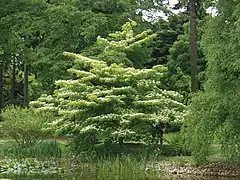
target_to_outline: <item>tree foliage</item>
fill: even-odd
[[[151,58],[151,49],[149,46],[150,44],[156,36],[151,30],[147,30],[137,34],[135,31],[137,24],[135,21],[129,21],[122,26],[122,30],[114,33],[110,33],[107,38],[103,38],[98,36],[96,43],[91,47],[85,50],[82,54],[85,56],[105,61],[109,65],[115,63],[124,65],[129,67],[143,68],[145,63]]]
[[[75,52],[78,53],[95,42],[98,35],[105,37],[111,32],[119,29],[122,24],[130,18],[142,23],[141,16],[136,14],[135,7],[129,0],[113,1],[109,2],[104,0],[90,1],[60,0],[62,1],[26,0],[12,1],[4,0],[0,2],[0,34],[1,32],[0,42],[1,48],[7,56],[4,69],[5,75],[8,74],[5,84],[9,84],[14,77],[8,72],[12,69],[13,61],[16,66],[16,74],[21,74],[24,69],[23,63],[30,63],[30,90],[29,92],[31,100],[37,97],[42,93],[51,93],[54,88],[54,81],[60,79],[65,79],[70,76],[64,72],[72,66],[72,61],[66,57],[61,55],[63,51]],[[7,85],[4,90],[4,94],[7,104],[12,90]],[[22,100],[23,90],[16,87],[17,96]],[[23,84],[23,79],[16,79],[19,87]]]
[[[27,108],[23,108],[11,106],[7,106],[9,107],[4,108],[3,113],[2,111],[1,117],[3,120],[0,124],[0,132],[4,134],[5,136],[10,137],[20,146],[25,147],[30,147],[34,145],[35,145],[43,140],[52,133],[49,131],[47,123],[51,123],[54,119],[54,115],[53,117],[49,112],[44,112],[44,113],[37,111],[31,110]]]
[[[158,35],[157,36],[152,44],[153,50],[152,57],[152,61],[151,61],[146,64],[148,68],[149,67],[159,64],[167,64],[168,61],[167,58],[169,55],[169,50],[180,35],[184,34],[184,29],[183,25],[188,21],[188,16],[184,13],[180,13],[178,14],[172,14],[168,16],[167,20],[161,19],[161,18],[151,26],[154,32]]]
[[[74,59],[75,64],[74,67],[68,70],[74,75],[73,79],[56,81],[57,88],[52,96],[43,95],[36,101],[31,102],[31,106],[40,109],[49,111],[51,110],[56,112],[59,118],[54,124],[57,125],[59,131],[72,135],[76,137],[82,133],[91,132],[95,132],[98,140],[102,140],[107,138],[115,140],[121,138],[128,139],[136,139],[148,140],[150,137],[149,131],[152,123],[157,121],[165,123],[181,123],[185,107],[181,102],[182,98],[180,94],[172,91],[168,91],[161,89],[161,79],[166,68],[161,65],[155,66],[151,69],[144,69],[140,70],[132,68],[125,68],[121,65],[113,64],[109,65],[105,62],[84,57],[80,55],[69,53],[64,53]]]
[[[239,12],[240,2],[232,0],[227,3],[223,1],[218,1],[218,15],[215,17],[209,17],[206,27],[203,44],[208,62],[207,75],[207,81],[204,88],[204,92],[195,98],[191,106],[190,105],[191,110],[187,118],[186,125],[188,126],[187,131],[190,145],[193,149],[193,154],[198,161],[205,161],[209,151],[210,147],[215,137],[221,145],[223,155],[228,158],[235,159],[240,156],[239,145],[240,140],[239,125],[239,87],[239,57],[240,55],[238,49],[239,36],[236,35],[239,33],[239,20],[240,10]]]
[[[167,87],[173,90],[177,91],[186,96],[190,93],[190,83],[191,69],[190,64],[189,43],[189,23],[185,23],[184,26],[184,34],[179,35],[177,39],[169,49],[169,53],[167,65],[169,70],[169,79],[167,79]],[[202,38],[204,21],[203,21],[198,20],[198,37],[197,46],[198,52],[197,50],[198,56],[198,81],[202,90],[203,86],[203,85],[205,77],[205,73],[206,63],[201,44],[200,45]]]

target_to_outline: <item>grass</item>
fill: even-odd
[[[168,141],[170,141],[180,134],[179,132],[174,132],[176,133],[166,133],[163,135],[165,140]]]
[[[144,172],[147,167],[147,163],[146,159],[142,158],[141,160],[128,156],[124,157],[119,157],[107,159],[100,159],[97,161],[93,163],[85,164],[87,163],[80,164],[77,169],[77,173],[78,171],[82,176],[86,177],[89,176],[89,178],[94,177],[97,179],[133,179],[135,176],[135,179],[139,177],[146,179],[148,175],[149,176],[155,175],[153,171],[149,171],[148,173]]]
[[[46,140],[32,147],[20,147],[16,145],[14,141],[8,140],[1,140],[0,157],[6,157],[4,156],[17,158],[32,157],[44,158],[49,157],[60,157],[62,154],[62,149],[60,148],[60,144],[55,140]],[[61,145],[62,147],[64,146],[62,145]]]
[[[170,157],[164,157],[162,158],[162,162],[168,162],[170,164],[179,166],[183,166],[188,165],[192,166],[196,165],[196,164],[193,159],[192,156],[174,156]]]
[[[80,154],[80,156],[72,158],[68,153],[69,150],[67,146],[68,141],[59,139],[58,141],[52,139],[46,140],[34,147],[28,148],[24,148],[14,147],[13,141],[6,138],[4,140],[0,140],[0,158],[6,156],[9,158],[24,158],[26,159],[30,157],[45,160],[52,160],[57,162],[56,165],[61,165],[60,169],[70,169],[72,176],[84,179],[158,179],[158,177],[163,176],[161,170],[157,169],[155,165],[163,162],[167,162],[173,165],[178,165],[182,166],[187,164],[190,165],[196,165],[191,156],[178,156],[178,154],[174,154],[173,147],[166,143],[162,146],[158,145],[148,145],[143,143],[129,142],[120,147],[117,144],[107,147],[102,144],[98,144],[96,151],[97,155],[85,154]],[[219,145],[215,144],[211,147],[211,153],[209,157],[209,162],[225,162],[221,155],[221,149]],[[175,133],[164,134],[164,138],[169,142],[178,142],[175,138],[179,135]],[[71,179],[71,177],[67,177],[66,179]]]
[[[59,170],[56,174],[51,174],[52,171],[49,171],[49,176],[52,176],[52,179],[76,179],[74,178],[81,179],[105,179],[113,180],[126,179],[158,179],[164,175],[161,171],[156,171],[154,167],[145,159],[147,158],[138,159],[128,156],[119,157],[104,159],[99,159],[93,162],[74,162],[74,160],[68,159],[62,159],[61,163],[59,167],[55,167]],[[30,169],[34,169],[37,173],[36,168],[41,167],[39,170],[39,174],[32,174],[30,177],[41,179],[45,176],[41,172],[45,165],[43,167],[44,162],[35,163],[37,165],[33,165],[34,163],[27,163],[25,160],[24,163],[30,164]],[[27,171],[23,171],[15,169],[23,178]],[[4,178],[17,178],[11,175],[7,176],[5,175]],[[18,162],[13,162],[19,165],[14,167],[21,167]],[[12,172],[11,167],[9,167],[9,171]],[[44,172],[48,172],[46,169]],[[56,169],[54,168],[51,166],[52,169]],[[24,172],[23,174],[20,172]],[[56,175],[56,177],[53,176]],[[162,178],[165,179],[167,178]]]
[[[92,156],[88,154],[85,157],[83,153],[76,157],[72,157],[67,155],[68,149],[66,146],[68,142],[64,140],[46,140],[34,147],[28,148],[22,148],[14,146],[13,141],[5,139],[3,144],[0,148],[1,150],[0,157],[17,158],[21,159],[35,158],[44,160],[44,158],[51,161],[51,160],[59,162],[55,164],[62,166],[59,169],[68,169],[72,170],[71,173],[74,176],[84,179],[152,179],[156,179],[161,176],[162,176],[162,172],[153,167],[157,164],[155,163],[165,159],[162,155],[172,151],[171,147],[167,144],[161,145],[148,145],[143,143],[129,142],[125,144],[121,148],[118,144],[113,144],[107,148],[104,144],[99,144],[96,149],[97,157],[96,154]]]
[[[0,142],[0,157],[4,157],[5,156],[7,151],[12,147],[13,147],[14,142],[8,139],[1,139]]]
[[[24,148],[16,147],[13,141],[6,139],[1,141],[2,143],[0,150],[0,157],[8,156],[6,163],[10,162],[8,172],[16,172],[20,173],[19,178],[28,179],[25,175],[23,174],[27,172],[26,169],[20,170],[10,170],[14,164],[31,164],[31,166],[37,166],[35,167],[31,167],[35,173],[36,168],[40,167],[45,167],[41,161],[45,161],[45,160],[51,164],[51,161],[59,161],[54,164],[61,167],[55,167],[59,170],[57,176],[51,175],[52,179],[60,179],[65,177],[67,179],[71,179],[75,177],[82,179],[124,179],[153,179],[159,177],[161,172],[160,171],[156,171],[152,168],[149,168],[149,164],[155,157],[141,155],[142,152],[145,151],[146,145],[139,143],[133,143],[125,144],[124,149],[120,149],[125,151],[125,156],[124,154],[113,156],[100,157],[96,159],[93,157],[88,157],[88,161],[82,160],[81,158],[67,157],[60,157],[62,152],[67,150],[66,145],[66,141],[46,140],[39,144],[34,147],[28,148]],[[29,177],[41,179],[45,177],[41,173],[41,168],[39,170],[40,174],[31,176]],[[0,175],[1,178],[18,178],[13,175]],[[33,158],[36,158],[40,160],[37,164]],[[29,167],[29,165],[25,166],[17,165],[16,167]],[[99,147],[99,151],[104,150],[103,147]],[[5,163],[4,167],[8,167]],[[30,162],[34,160],[34,163]],[[1,158],[0,159],[0,165],[1,163]]]
[[[178,143],[178,137],[179,133],[168,133],[164,134],[165,142],[163,145],[148,145],[143,143],[131,142],[127,142],[122,148],[115,144],[106,147],[104,144],[98,144],[96,147],[96,154],[81,154],[81,158],[88,162],[89,157],[93,157],[97,159],[100,157],[109,158],[107,157],[126,156],[132,156],[135,158],[141,159],[142,157],[146,157],[149,159],[160,160],[164,159],[177,164],[183,164],[187,163],[189,164],[193,164],[192,158],[181,152],[176,145],[172,145],[167,143]],[[7,138],[5,138],[0,140],[0,158],[5,156],[12,157],[22,158],[27,157],[41,158],[58,157],[66,157],[71,154],[69,148],[65,145],[67,145],[69,141],[65,139],[54,140],[52,139],[46,140],[42,142],[36,146],[28,148],[24,148],[16,147],[13,141]],[[209,162],[225,162],[221,154],[221,150],[219,145],[213,145],[211,148],[211,152],[208,158]]]
[[[59,138],[58,140],[52,139],[45,140],[39,144],[33,147],[25,148],[19,147],[11,140],[7,138],[3,138],[5,139],[0,140],[1,147],[0,148],[0,157],[6,156],[13,157],[21,158],[28,157],[39,157],[37,158],[46,157],[54,157],[67,156],[70,154],[70,150],[67,146],[69,140]],[[180,154],[174,149],[174,147],[165,143],[164,145],[159,145],[151,144],[153,145],[148,145],[144,143],[136,142],[126,142],[122,148],[117,144],[113,144],[107,145],[103,144],[98,144],[95,149],[96,153],[95,156],[100,157],[107,157],[126,156],[130,155],[138,158],[144,156],[151,158],[159,157],[164,155],[169,156],[176,155]],[[177,136],[173,134],[166,134],[166,139],[171,139],[171,137]],[[87,154],[87,156],[92,156],[92,154]]]

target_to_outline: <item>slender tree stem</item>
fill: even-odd
[[[11,93],[12,103],[15,104],[16,100],[15,94],[16,86],[16,62],[14,58],[13,60],[12,69],[13,67],[12,72],[12,92]]]
[[[196,12],[196,0],[190,0],[189,3],[190,22],[190,52],[191,70],[191,90],[192,92],[196,92],[198,91],[198,87],[197,70],[198,72],[197,65],[197,29]]]
[[[24,65],[24,106],[28,106],[29,102],[28,97],[28,91],[29,83],[28,79],[29,77],[28,78],[29,74],[29,66],[26,62]]]
[[[4,61],[5,63],[7,56],[5,52],[3,55],[3,58],[1,62],[0,63],[0,113],[3,108],[4,106]]]

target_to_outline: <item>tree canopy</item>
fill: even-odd
[[[239,29],[240,3],[235,0],[226,1],[222,0],[179,0],[173,8],[182,11],[175,14],[169,7],[169,1],[163,0],[84,0],[0,0],[0,110],[9,105],[28,106],[23,110],[15,106],[8,107],[10,111],[0,111],[6,113],[22,111],[20,119],[30,112],[29,116],[37,117],[34,110],[53,113],[57,119],[49,123],[49,128],[60,134],[68,135],[73,138],[76,148],[83,139],[90,143],[93,148],[98,142],[121,142],[131,140],[148,143],[152,136],[151,129],[154,123],[160,123],[164,125],[177,125],[182,127],[183,137],[197,162],[202,162],[206,160],[213,144],[221,146],[222,155],[230,159],[240,156],[239,109]],[[217,11],[214,15],[207,14],[209,6]],[[30,100],[31,113],[28,105]],[[15,121],[14,115],[10,118]]]
[[[104,138],[122,137],[131,139],[136,138],[145,139],[149,139],[149,130],[153,122],[174,123],[181,123],[185,107],[181,102],[183,97],[175,92],[161,89],[161,79],[166,68],[161,65],[155,66],[151,69],[144,69],[140,70],[132,68],[124,68],[123,66],[115,64],[107,65],[106,62],[87,58],[80,55],[69,53],[64,53],[68,56],[72,57],[75,63],[74,67],[68,70],[74,75],[73,79],[56,81],[57,88],[52,96],[43,95],[36,101],[31,102],[31,106],[39,109],[55,111],[60,118],[52,124],[57,125],[59,131],[71,134],[76,136],[87,131],[96,131],[100,134],[104,134]]]
[[[139,68],[143,68],[147,61],[151,60],[151,51],[150,44],[156,36],[151,30],[146,30],[136,35],[136,28],[137,24],[134,20],[126,23],[122,26],[122,30],[114,33],[110,33],[108,37],[105,38],[98,36],[96,43],[94,45],[87,49],[82,53],[83,55],[107,62],[109,65],[114,63],[121,64],[127,66]]]
[[[209,17],[205,29],[203,45],[207,60],[207,80],[204,87],[204,91],[197,96],[192,103],[186,123],[188,127],[187,130],[190,145],[193,150],[195,158],[200,161],[206,160],[206,157],[209,152],[211,144],[217,139],[217,142],[221,144],[222,150],[222,154],[226,157],[233,159],[239,156],[239,106],[239,56],[238,45],[239,37],[237,36],[239,29],[239,23],[238,19],[239,15],[239,7],[240,3],[236,1],[230,1],[227,3],[219,0],[218,7],[218,15],[214,17]]]

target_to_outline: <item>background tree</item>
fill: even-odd
[[[4,84],[3,85],[4,81],[4,75],[3,71],[4,67],[3,68],[4,64],[4,59],[3,55],[4,57],[4,53],[1,49],[0,56],[1,56],[0,67],[0,112],[4,106],[4,94],[3,90]]]
[[[190,23],[190,51],[191,69],[191,91],[193,92],[197,92],[198,90],[198,86],[197,71],[198,73],[197,66],[197,20],[197,15],[196,0],[189,0],[189,5]]]
[[[205,29],[203,45],[208,64],[207,69],[207,81],[204,87],[204,92],[199,94],[194,100],[190,107],[190,110],[186,120],[187,129],[186,129],[189,140],[189,144],[193,151],[193,154],[197,161],[201,162],[205,160],[209,152],[210,147],[216,137],[218,143],[221,144],[222,150],[222,154],[229,159],[235,160],[239,155],[239,144],[240,140],[239,133],[239,77],[239,55],[238,46],[239,36],[237,36],[239,29],[239,21],[238,21],[240,13],[239,9],[240,3],[236,1],[228,1],[228,2],[220,0],[217,5],[218,13],[215,17],[209,17]]]
[[[0,20],[1,34],[3,34],[0,39],[0,42],[4,51],[6,55],[5,67],[5,74],[9,74],[10,82],[12,81],[12,88],[16,87],[15,76],[19,71],[23,70],[23,66],[24,62],[29,63],[30,59],[26,59],[26,55],[29,48],[32,48],[36,43],[30,41],[26,42],[36,29],[34,22],[36,22],[42,11],[46,7],[46,3],[43,3],[43,1],[20,1],[16,2],[10,1],[6,2],[1,0],[1,11]],[[13,93],[8,93],[9,91],[16,92],[16,89],[9,88],[4,90],[6,91],[5,96],[7,101],[10,97],[14,98]],[[23,94],[23,88],[20,92],[20,98]],[[16,73],[9,73],[8,69],[13,71]],[[13,102],[14,100],[10,98],[9,102]],[[28,8],[30,7],[37,7],[35,8]],[[4,83],[8,85],[8,82]],[[10,96],[6,95],[9,94]]]
[[[0,18],[1,34],[0,43],[3,49],[7,54],[8,59],[6,65],[6,74],[11,69],[10,65],[13,66],[12,59],[17,63],[13,63],[18,66],[16,69],[16,75],[24,71],[24,61],[30,64],[30,77],[29,94],[31,100],[37,97],[43,92],[51,93],[54,87],[53,83],[55,80],[68,78],[69,74],[63,73],[72,66],[72,61],[66,57],[61,55],[63,51],[79,52],[90,45],[94,43],[98,35],[104,37],[108,35],[110,31],[119,29],[122,24],[128,20],[128,18],[135,19],[142,23],[141,16],[136,14],[134,6],[128,1],[115,1],[111,2],[111,7],[107,0],[95,1],[71,1],[67,0],[59,1],[27,0],[21,0],[17,2],[11,1],[0,1],[1,9]],[[5,94],[6,98],[6,102],[11,102],[10,97],[11,88],[7,88]],[[30,52],[33,59],[22,59],[27,57]],[[15,76],[9,76],[9,80],[14,82]],[[17,96],[22,97],[24,93],[22,89]],[[17,79],[19,84],[23,84],[23,80]]]
[[[16,3],[12,1],[1,1],[1,34],[5,34],[1,38],[1,43],[5,52],[8,54],[8,58],[5,71],[8,75],[6,81],[5,95],[6,103],[16,102],[15,98],[20,99],[20,104],[22,103],[24,94],[23,90],[24,78],[15,78],[14,73],[19,77],[19,74],[23,74],[25,62],[29,64],[29,94],[29,98],[34,99],[44,92],[50,95],[54,88],[54,81],[61,79],[68,79],[71,75],[64,72],[72,66],[72,60],[67,57],[62,55],[63,51],[79,53],[83,51],[91,51],[89,47],[95,50],[93,45],[99,35],[105,39],[109,33],[120,29],[121,24],[125,23],[130,18],[138,22],[139,26],[134,30],[134,34],[138,34],[147,27],[151,27],[151,24],[143,20],[143,13],[146,17],[146,12],[163,11],[169,14],[169,23],[160,19],[158,24],[154,24],[156,32],[158,27],[163,29],[158,31],[160,39],[153,45],[153,54],[151,58],[152,48],[143,44],[141,49],[125,52],[118,58],[122,58],[126,54],[126,58],[131,60],[132,66],[140,68],[143,67],[151,67],[159,63],[166,62],[166,58],[168,54],[168,50],[178,34],[182,32],[181,24],[184,18],[180,16],[175,16],[166,8],[166,4],[162,1],[136,1],[120,0],[111,2],[104,0],[94,1],[90,0],[82,2],[73,0],[69,1],[64,0],[60,1],[25,0],[21,0]],[[15,88],[16,98],[13,94]],[[110,42],[114,37],[109,37]],[[9,82],[13,82],[11,87]],[[102,59],[108,59],[102,56]]]
[[[197,21],[202,20],[206,15],[206,10],[210,5],[214,1],[206,0],[197,1],[195,0],[179,0],[179,2],[175,5],[174,9],[177,9],[185,7],[189,15],[189,38],[190,36],[189,43],[189,48],[191,73],[191,91],[194,92],[198,91],[200,89],[199,84],[199,80],[198,73],[199,71],[198,64],[203,64],[202,63],[202,60],[198,63],[199,58],[198,57],[198,52],[202,51],[198,49],[197,41],[200,41],[201,37],[199,39],[199,33],[197,32],[198,28]],[[202,74],[199,75],[202,76]]]
[[[191,91],[191,66],[189,48],[189,23],[185,23],[187,24],[184,24],[184,30],[185,30],[184,34],[180,35],[179,35],[177,39],[169,50],[168,63],[167,61],[168,71],[168,77],[169,77],[166,81],[166,85],[169,89],[174,90],[179,92],[187,97]],[[200,43],[202,38],[202,34],[204,22],[203,20],[199,20],[198,25],[198,31],[197,35],[198,37],[197,46],[198,62],[197,66],[198,72],[198,78],[199,88],[202,89],[205,78],[205,73],[206,63],[202,48]]]
[[[178,36],[184,33],[184,31],[183,24],[187,22],[188,18],[186,14],[184,13],[180,13],[178,14],[170,14],[167,19],[167,20],[161,18],[153,24],[151,29],[157,34],[157,36],[152,44],[153,50],[152,57],[152,61],[148,62],[145,66],[150,67],[154,65],[161,64],[167,64],[167,57],[169,54],[169,50],[177,39]]]

